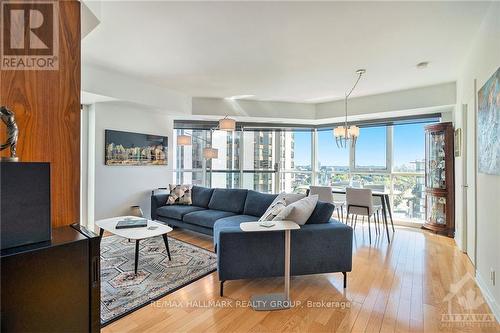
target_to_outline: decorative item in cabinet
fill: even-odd
[[[427,200],[426,204],[428,220],[435,224],[442,225],[446,225],[446,197],[429,194],[427,196]]]
[[[426,150],[426,174],[425,178],[426,194],[426,221],[423,228],[452,237],[454,236],[454,132],[452,122],[447,122],[425,126]]]

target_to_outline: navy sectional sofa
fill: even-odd
[[[284,276],[284,233],[279,231],[273,232],[243,232],[238,225],[243,222],[257,221],[265,212],[277,195],[242,189],[213,189],[195,186],[192,189],[192,205],[165,205],[169,194],[151,194],[151,218],[169,225],[192,230],[213,236],[215,249],[217,253],[217,264],[219,279],[221,283],[221,296],[224,281],[240,279]],[[352,228],[330,218],[334,209],[333,204],[319,201],[308,222],[299,229],[291,231],[291,275],[298,275],[339,272],[344,273],[344,288],[346,285],[346,275],[352,268]]]

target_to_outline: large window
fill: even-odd
[[[425,194],[424,175],[402,174],[394,174],[392,177],[392,204],[393,202],[392,208],[394,217],[398,219],[414,219],[421,220],[425,219]]]
[[[317,184],[325,186],[331,186],[341,188],[345,188],[349,183],[349,149],[341,148],[337,147],[333,135],[332,130],[318,130],[317,133]]]
[[[353,159],[354,169],[362,171],[384,171],[388,169],[387,158],[387,142],[389,130],[389,127],[383,126],[381,127],[371,127],[361,128],[359,137],[357,140],[354,150]]]
[[[177,130],[177,135],[174,136],[174,146],[176,169],[180,170],[185,169],[190,170],[197,169],[201,170],[203,167],[203,149],[208,141],[210,140],[210,132],[201,130]],[[177,146],[177,143],[175,141],[178,135],[187,135],[192,137],[192,145],[184,146]]]
[[[236,131],[232,132],[222,131],[212,131],[211,133],[212,137],[211,146],[218,150],[218,158],[207,160],[207,166],[210,171],[207,178],[211,187],[228,188],[239,188],[241,175],[240,174],[241,133]]]
[[[312,155],[312,131],[295,130],[297,131],[284,131],[280,132],[280,175],[279,192],[286,192],[305,193],[311,184],[313,184]]]
[[[232,132],[222,131],[213,131],[211,145],[218,150],[218,158],[209,160],[206,162],[211,169],[219,171],[224,170],[240,170],[240,139],[241,133],[236,131]]]
[[[258,191],[271,193],[275,191],[275,176],[276,150],[276,133],[271,130],[264,130],[260,131],[243,131],[243,162],[242,160],[243,170],[242,187]]]
[[[425,186],[424,182],[425,162],[425,144],[424,127],[429,123],[419,123],[394,126],[393,133],[393,154],[392,158],[393,190],[392,194],[393,210],[395,217],[399,219],[425,219]]]
[[[410,124],[394,126],[393,133],[393,171],[398,172],[423,172],[425,168],[424,158],[425,160],[425,143],[424,128],[427,123],[423,124]]]
[[[182,171],[176,172],[174,173],[176,182],[176,184],[191,184],[200,186],[204,186],[204,184],[203,171],[199,170],[201,171]]]
[[[210,138],[210,132],[202,130],[177,130],[174,139],[173,151],[175,158],[175,168],[180,172],[174,172],[174,178],[178,184],[188,184],[201,185],[205,184],[204,171],[203,150]],[[177,146],[177,135],[187,135],[192,137],[192,144],[187,146]]]
[[[187,183],[226,188],[243,188],[272,193],[283,192],[304,192],[312,185],[325,185],[340,189],[348,187],[370,188],[374,191],[389,193],[394,217],[398,220],[423,220],[425,212],[424,169],[424,126],[429,123],[411,124],[369,127],[361,127],[359,139],[354,147],[340,148],[336,145],[331,128],[327,129],[276,130],[272,128],[231,132],[203,130],[176,130],[174,137],[180,134],[192,135],[192,146],[175,146],[174,138],[175,178],[177,183]],[[211,145],[218,150],[218,159],[203,160],[203,148]]]

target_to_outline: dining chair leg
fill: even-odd
[[[373,218],[374,227],[376,234],[377,236],[379,233],[379,231],[377,225],[377,221],[376,214],[374,211]]]
[[[382,217],[380,211],[377,211],[377,214],[379,226],[379,228],[382,222],[380,221],[382,221]],[[383,230],[383,225],[382,227],[382,232]]]
[[[371,236],[370,221],[370,216],[368,216],[368,221],[369,237],[369,241],[371,245]],[[364,217],[363,218],[364,220]]]
[[[341,218],[342,222],[344,222],[344,215],[343,210],[344,212],[343,207],[343,205],[340,206]],[[347,222],[346,223],[347,225]]]
[[[359,216],[355,215],[354,225],[354,229],[355,229],[357,222],[357,217]]]

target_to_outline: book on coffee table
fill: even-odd
[[[117,229],[136,228],[147,227],[147,219],[124,219],[126,220],[122,220],[117,223],[115,228]]]

